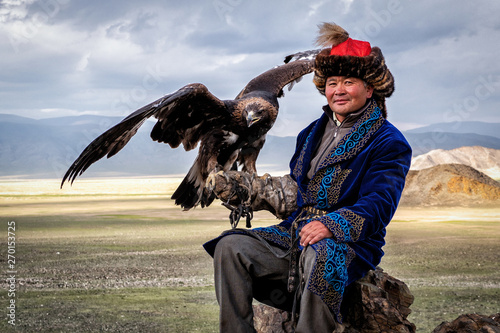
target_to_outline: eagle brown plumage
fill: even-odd
[[[120,151],[148,118],[153,117],[158,120],[151,132],[151,138],[155,141],[166,143],[176,149],[181,143],[186,151],[193,149],[200,143],[198,154],[190,170],[172,196],[176,203],[187,210],[198,205],[207,206],[213,201],[214,197],[204,186],[209,173],[229,170],[238,165],[242,165],[242,170],[251,173],[256,173],[256,160],[265,140],[266,133],[271,129],[278,115],[278,99],[282,94],[282,89],[287,85],[301,79],[303,75],[312,72],[314,62],[310,60],[297,60],[274,68],[252,79],[234,100],[221,100],[210,93],[206,86],[200,83],[190,84],[137,110],[125,118],[119,123],[105,132],[88,145],[70,167],[62,179],[61,188],[67,180],[70,184],[92,164],[105,156],[111,157]]]

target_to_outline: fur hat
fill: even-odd
[[[327,78],[331,76],[347,76],[359,78],[365,81],[369,85],[374,87],[373,98],[375,99],[385,118],[387,117],[387,113],[385,103],[385,98],[390,97],[394,90],[394,79],[391,73],[387,67],[381,51],[378,47],[371,47],[368,42],[351,39],[346,31],[338,25],[330,23],[323,23],[319,28],[319,35],[317,39],[318,44],[327,48],[323,49],[316,57],[315,62],[315,73],[313,81],[321,94],[325,95],[325,86]]]

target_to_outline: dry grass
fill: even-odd
[[[170,201],[169,196],[180,180],[172,178],[110,180],[90,179],[78,181],[70,188],[59,189],[59,182],[50,180],[0,181],[0,215],[6,230],[6,221],[16,221],[16,250],[18,287],[17,296],[17,331],[82,332],[86,331],[145,332],[217,332],[217,306],[213,291],[211,258],[202,250],[202,244],[229,227],[227,210],[216,204],[208,208],[183,212]],[[386,272],[406,282],[416,297],[410,318],[417,326],[419,332],[429,332],[443,320],[451,320],[463,313],[477,312],[489,315],[500,311],[500,265],[497,258],[500,251],[500,209],[401,208],[388,228],[386,255],[381,265]],[[270,214],[256,214],[253,226],[263,226],[278,222]],[[1,264],[5,267],[6,237],[0,237]],[[6,292],[0,292],[0,301],[4,309],[8,298]],[[0,330],[9,329],[4,320],[0,325]]]
[[[500,252],[500,209],[465,208],[449,208],[445,209],[433,208],[405,208],[399,210],[389,226],[384,249],[386,253],[381,264],[388,273],[402,280],[410,287],[415,299],[409,319],[417,325],[417,332],[430,332],[443,321],[450,321],[465,313],[477,313],[488,315],[500,313],[500,262],[497,257]]]

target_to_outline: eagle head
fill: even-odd
[[[253,101],[245,106],[246,120],[247,126],[250,127],[258,122],[262,122],[269,118],[274,118],[270,116],[275,112],[273,106],[269,103],[262,101]]]
[[[250,127],[262,119],[262,110],[253,111],[253,110],[248,112],[246,120],[247,122],[247,126]]]

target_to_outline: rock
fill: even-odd
[[[407,316],[412,312],[409,308],[413,302],[414,297],[405,283],[383,272],[382,268],[378,268],[374,271],[369,271],[365,277],[357,281],[346,291],[344,299],[343,307],[345,315],[343,325],[343,327],[336,332],[353,333],[378,333],[383,332],[414,333],[416,330],[416,326],[408,321]]]
[[[413,302],[414,298],[405,283],[385,273],[378,267],[375,271],[369,271],[365,277],[353,283],[346,291],[343,306],[344,319],[343,324],[333,333],[378,333],[382,332],[415,333],[416,327],[406,319],[411,311],[409,307]],[[254,306],[254,324],[258,333],[286,333],[293,332],[289,319],[289,313],[260,304]]]
[[[497,314],[489,316],[490,317],[478,314],[468,314],[460,315],[458,318],[451,322],[444,322],[434,329],[433,333],[470,333],[474,332],[483,333],[500,333],[500,313]]]
[[[262,304],[253,305],[254,315],[254,327],[258,333],[292,333],[293,329],[291,319],[291,313],[284,311]]]

